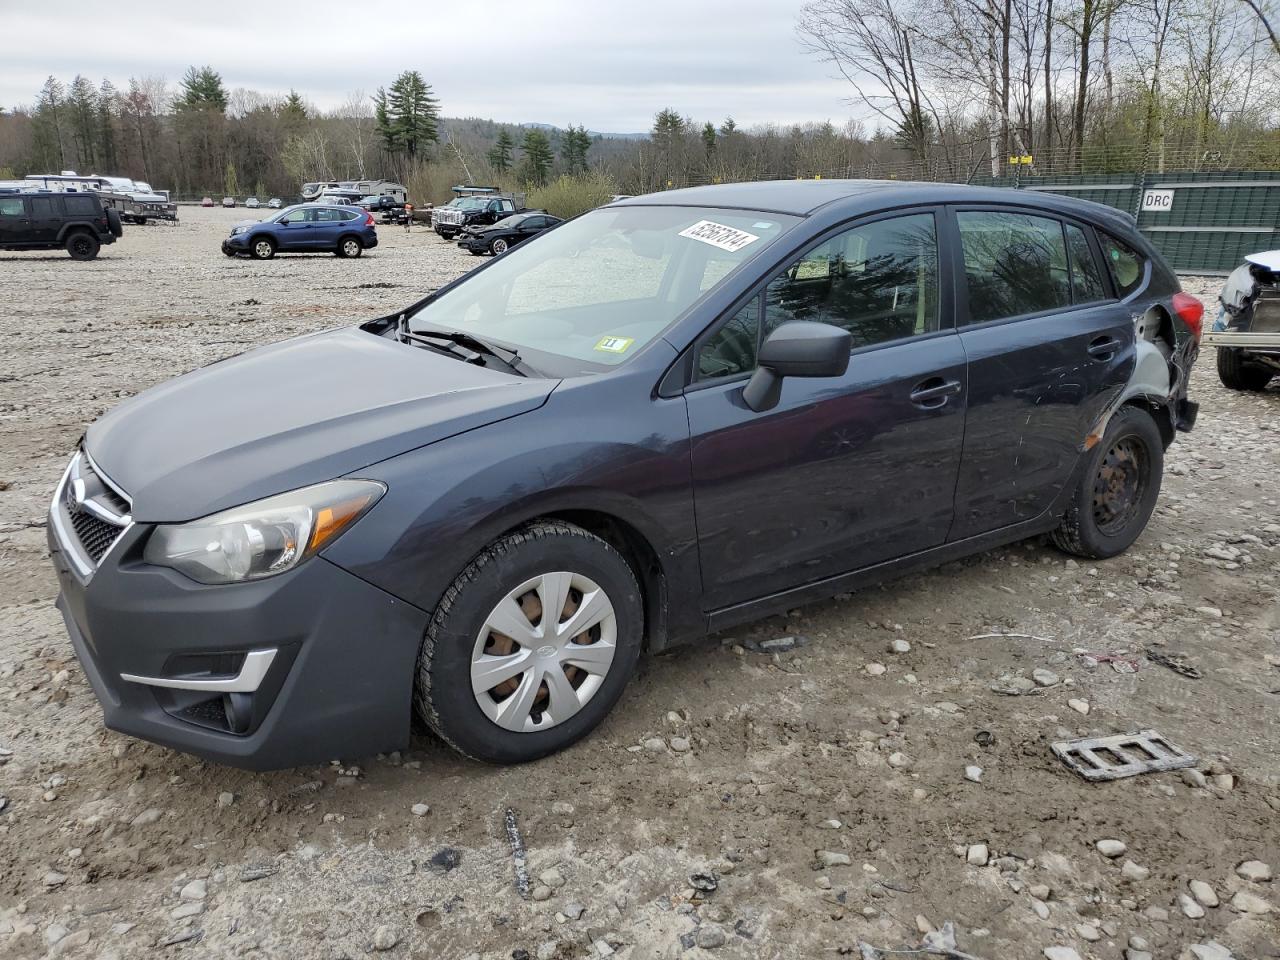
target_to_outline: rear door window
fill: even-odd
[[[1074,224],[1066,223],[1065,230],[1071,269],[1071,282],[1073,302],[1077,304],[1090,303],[1105,299],[1108,295],[1095,257],[1084,230]]]
[[[1069,306],[1072,302],[1067,254],[1062,223],[1056,219],[1004,211],[963,211],[956,214],[960,231],[971,324],[1043,312]]]
[[[34,197],[29,200],[31,211],[31,215],[33,219],[48,219],[55,215],[54,207],[52,198],[46,197]]]
[[[1105,233],[1098,233],[1104,257],[1119,294],[1123,298],[1136,291],[1141,284],[1145,273],[1145,262],[1142,256],[1126,244]]]

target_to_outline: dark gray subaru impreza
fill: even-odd
[[[66,627],[111,728],[230,764],[266,769],[406,747],[413,714],[459,751],[493,762],[529,761],[570,744],[598,725],[618,700],[641,654],[904,571],[1042,533],[1073,554],[1103,558],[1122,552],[1141,534],[1159,495],[1164,448],[1196,418],[1186,390],[1203,312],[1128,218],[1104,207],[1052,196],[945,185],[822,181],[712,186],[624,200],[565,223],[401,311],[359,326],[297,338],[198,370],[137,395],[91,426],[55,492],[48,529]]]

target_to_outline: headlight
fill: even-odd
[[[380,482],[364,480],[334,480],[261,500],[184,524],[159,524],[148,541],[143,555],[147,563],[170,567],[203,584],[223,584],[263,578],[288,571],[330,543],[369,509],[386,491]]]
[[[231,235],[237,235],[242,233],[247,230],[247,226],[238,226],[233,228]]]

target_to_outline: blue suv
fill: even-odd
[[[229,257],[245,254],[261,260],[271,259],[278,252],[331,252],[343,258],[359,257],[364,250],[375,247],[378,242],[374,218],[368,211],[352,206],[303,204],[287,207],[267,219],[244,221],[235,225],[230,234],[222,243],[222,252]]]

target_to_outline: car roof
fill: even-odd
[[[701,186],[671,190],[616,201],[609,206],[669,205],[714,207],[763,211],[805,217],[832,206],[844,207],[852,214],[917,203],[987,203],[1018,204],[1049,209],[1119,226],[1132,226],[1132,220],[1113,207],[1042,191],[918,181],[874,180],[842,180],[777,180]]]

